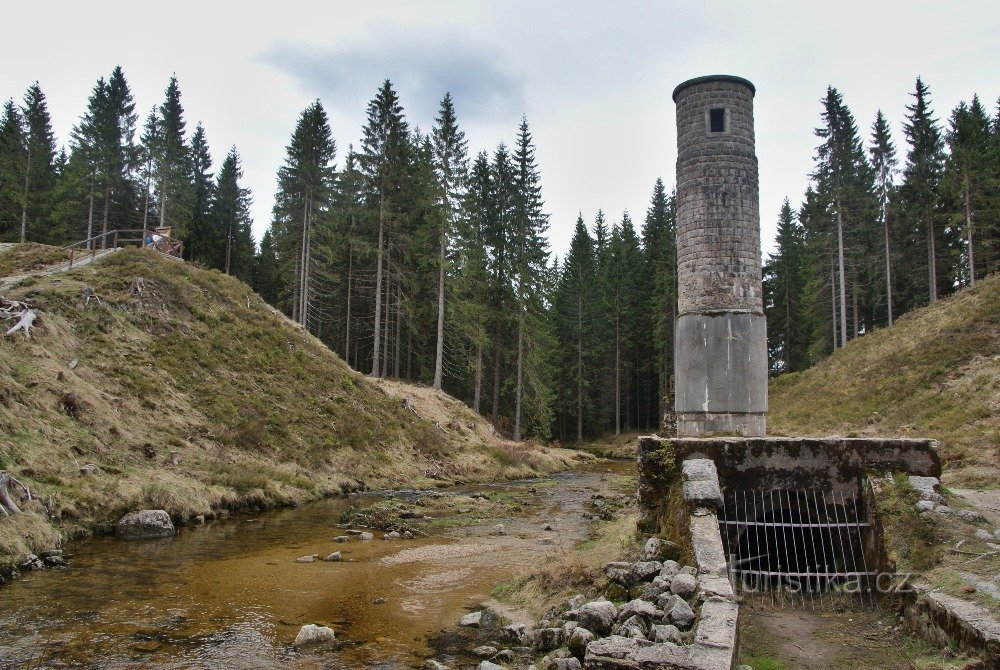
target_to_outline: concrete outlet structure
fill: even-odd
[[[675,326],[675,406],[678,436],[695,437],[712,433],[726,433],[756,437],[766,433],[768,363],[765,317],[763,313],[758,178],[753,111],[754,86],[745,79],[725,74],[694,78],[677,86],[672,95],[677,108],[677,234],[679,313]]]

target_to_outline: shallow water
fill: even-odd
[[[468,606],[486,600],[495,584],[518,573],[546,552],[559,551],[586,537],[584,505],[608,474],[634,471],[634,464],[600,463],[542,480],[465,488],[446,492],[503,491],[526,511],[434,532],[429,537],[406,541],[366,541],[333,542],[341,512],[350,505],[372,504],[379,496],[327,500],[296,508],[182,528],[174,538],[126,543],[109,537],[71,543],[69,569],[31,573],[0,590],[0,667],[97,668],[410,668],[433,653],[429,642],[444,629],[452,628]],[[339,641],[331,649],[300,654],[290,645],[301,624],[321,623],[335,628]],[[343,551],[343,562],[295,563],[297,556]],[[504,536],[491,533],[498,520],[507,526]],[[545,522],[555,527],[551,534],[540,530]],[[553,537],[554,544],[540,544],[541,537]]]

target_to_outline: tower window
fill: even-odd
[[[710,131],[714,133],[720,133],[725,132],[725,108],[713,108],[709,110],[710,124]]]

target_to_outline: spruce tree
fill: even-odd
[[[291,288],[291,295],[282,300],[294,320],[308,328],[310,311],[315,302],[313,288],[310,284],[314,255],[312,244],[315,228],[324,221],[333,198],[336,175],[334,164],[336,148],[326,113],[320,101],[316,100],[305,108],[299,117],[286,152],[285,164],[278,169],[278,185],[273,212],[272,229],[278,257],[282,262],[283,286]]]
[[[216,262],[221,261],[217,266],[227,274],[232,274],[247,282],[251,278],[254,253],[254,245],[251,232],[252,220],[250,213],[252,201],[250,190],[239,185],[243,175],[239,153],[234,146],[228,153],[221,166],[211,194],[210,211],[206,213],[206,226],[210,225],[214,232],[205,240],[221,240],[221,259],[215,258]]]
[[[20,240],[22,214],[24,210],[22,185],[28,162],[24,123],[20,110],[13,100],[9,100],[4,105],[3,114],[0,118],[0,239],[11,242]]]
[[[548,216],[543,211],[540,177],[535,158],[535,148],[526,118],[522,118],[518,134],[514,160],[513,238],[511,258],[517,315],[516,377],[513,440],[521,440],[522,412],[526,391],[532,402],[532,432],[538,436],[549,424],[547,400],[547,380],[538,376],[542,358],[541,343],[545,336],[543,315],[544,303],[544,277],[549,255],[545,233],[548,227]],[[526,366],[527,361],[535,364]]]
[[[596,281],[596,264],[594,244],[581,214],[577,220],[569,251],[562,266],[554,307],[558,350],[561,354],[561,368],[572,372],[565,381],[571,384],[572,405],[566,408],[575,419],[577,441],[582,443],[588,417],[592,416],[593,402],[590,396],[593,386],[597,381],[596,369],[597,364],[594,360],[595,343],[592,339],[597,316],[591,294]]]
[[[488,241],[493,218],[494,201],[492,171],[488,154],[483,150],[474,159],[468,179],[458,231],[458,264],[456,309],[458,313],[457,321],[472,349],[470,360],[472,376],[472,407],[477,414],[481,412],[481,403],[484,372],[484,352],[490,344],[488,325],[493,308],[490,303],[490,261]]]
[[[56,180],[56,142],[45,97],[36,81],[26,91],[22,108],[25,134],[26,165],[23,183],[21,227],[20,237],[22,242],[30,238],[44,242],[59,244],[64,242],[65,231],[52,230],[51,212],[53,205],[52,198]]]
[[[956,228],[964,228],[966,232],[962,282],[974,287],[976,280],[976,237],[974,233],[974,221],[984,216],[986,225],[997,216],[990,206],[996,202],[990,157],[991,147],[991,125],[989,115],[975,95],[969,105],[962,101],[952,113],[946,138],[949,151],[942,177],[942,189],[944,197],[950,201],[952,214],[950,223]]]
[[[871,231],[864,226],[872,215],[873,178],[853,116],[843,101],[841,94],[834,87],[828,87],[826,96],[823,101],[822,124],[814,133],[824,141],[817,149],[815,170],[812,176],[817,186],[817,194],[826,205],[831,217],[832,237],[836,259],[836,274],[839,299],[839,346],[844,347],[849,336],[847,312],[848,288],[850,283],[856,306],[857,291],[864,283],[857,276],[864,264],[857,254],[865,248],[860,242]],[[857,307],[855,307],[855,324],[853,335],[859,334]]]
[[[155,207],[152,198],[153,186],[156,178],[155,169],[157,159],[162,151],[163,142],[162,137],[162,127],[157,108],[153,107],[147,117],[144,124],[139,147],[140,176],[143,187],[143,198],[141,220],[142,227],[144,231],[150,227],[151,217],[151,207]]]
[[[464,133],[459,128],[450,92],[443,98],[432,134],[434,151],[434,164],[441,189],[443,214],[439,234],[437,334],[433,386],[441,390],[444,348],[446,260],[450,241],[462,201],[468,167],[467,144]]]
[[[648,318],[647,332],[652,332],[652,337],[645,340],[651,348],[648,354],[650,367],[653,373],[650,386],[652,397],[660,399],[654,414],[658,425],[664,399],[669,400],[673,371],[674,323],[676,319],[678,290],[677,280],[676,223],[674,195],[668,195],[662,180],[657,177],[646,214],[642,232],[646,273],[651,280],[646,291],[645,301]]]
[[[359,168],[366,181],[366,201],[377,228],[373,331],[372,376],[382,376],[384,350],[388,335],[388,320],[382,309],[388,310],[388,299],[392,292],[391,264],[392,260],[392,236],[400,218],[405,190],[405,182],[409,165],[409,131],[398,96],[387,78],[368,107],[367,121],[363,131],[362,147],[359,156]]]
[[[944,165],[944,145],[939,126],[931,111],[929,89],[918,76],[916,81],[913,104],[907,106],[908,115],[904,127],[904,133],[909,145],[899,193],[901,212],[909,224],[910,239],[916,241],[922,236],[926,246],[927,270],[927,295],[930,303],[937,301],[940,286],[938,249],[945,241],[942,229],[935,225],[939,203],[939,187]],[[911,288],[907,308],[920,303]],[[909,251],[914,253],[916,244],[911,243]]]
[[[191,178],[191,153],[185,138],[186,124],[179,85],[176,75],[172,75],[167,86],[164,99],[159,108],[160,124],[159,143],[156,161],[155,183],[157,192],[159,227],[171,227],[171,236],[182,239],[188,236],[188,225],[192,217],[192,206],[193,186]]]
[[[186,250],[191,260],[198,260],[220,268],[228,262],[220,265],[217,258],[212,258],[213,250],[225,245],[221,243],[232,238],[222,238],[214,239],[216,231],[209,221],[209,212],[213,199],[213,187],[212,160],[204,128],[199,122],[191,138],[189,164],[191,172],[188,178],[192,186],[192,201],[190,227],[186,239]]]
[[[491,419],[495,425],[500,419],[502,364],[509,354],[509,342],[506,336],[509,332],[511,305],[514,299],[511,292],[512,258],[511,248],[515,241],[515,229],[513,223],[513,205],[515,190],[515,169],[507,146],[501,143],[494,152],[491,168],[492,202],[487,225],[483,233],[485,244],[489,250],[490,300],[493,306],[492,323],[492,350],[493,355]]]
[[[776,251],[770,254],[764,268],[765,309],[767,316],[770,366],[773,373],[791,372],[804,369],[806,361],[804,339],[800,336],[805,318],[803,311],[804,267],[804,242],[802,230],[795,218],[789,201],[786,197],[779,214],[776,241]]]
[[[871,144],[869,153],[875,180],[875,196],[877,200],[879,222],[882,228],[883,235],[885,295],[887,318],[887,325],[891,326],[893,322],[893,313],[892,252],[890,240],[889,215],[889,205],[895,191],[894,179],[898,163],[889,125],[880,109],[872,126]]]

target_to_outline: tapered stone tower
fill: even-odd
[[[678,436],[691,437],[714,433],[763,436],[766,430],[768,364],[765,316],[763,312],[759,207],[758,163],[755,153],[753,103],[755,88],[748,80],[728,75],[713,75],[692,79],[681,84],[673,91],[677,121],[677,240],[679,307],[675,330],[675,406]]]

